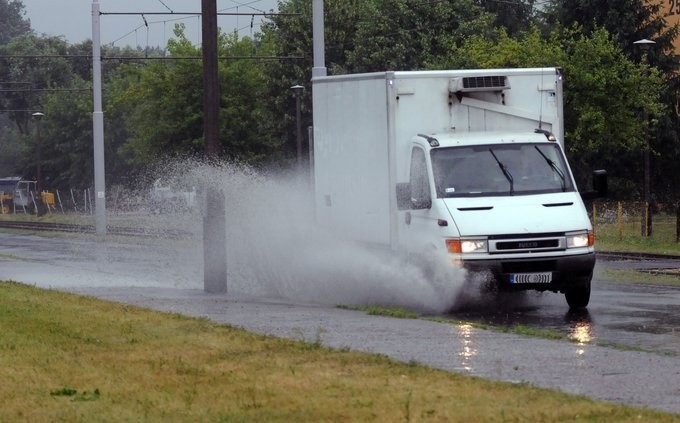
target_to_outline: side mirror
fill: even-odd
[[[606,170],[595,170],[593,173],[593,186],[594,190],[599,198],[606,197],[608,190],[607,178],[607,174]]]
[[[594,170],[593,173],[593,191],[583,192],[582,191],[581,195],[584,200],[590,200],[598,198],[606,197],[608,189],[607,178],[607,174],[606,170]]]
[[[427,197],[428,198],[411,198],[412,209],[420,210],[421,209],[430,209],[432,206],[432,202],[431,198]]]
[[[397,183],[396,187],[397,203],[398,210],[430,209],[432,205],[432,200],[427,195],[427,198],[414,198],[412,195],[412,188],[410,183]]]

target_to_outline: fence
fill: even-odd
[[[680,205],[656,205],[652,208],[647,207],[645,202],[607,202],[595,201],[589,207],[589,212],[597,236],[620,241],[625,239],[644,238],[652,238],[664,242],[680,243]],[[645,225],[647,220],[651,220],[651,225]]]
[[[47,213],[61,213],[94,214],[95,201],[92,196],[93,188],[85,189],[78,189],[43,191],[40,197]],[[107,194],[107,211],[113,214],[141,210],[145,205],[145,200],[149,198],[147,194],[117,186],[113,186]],[[27,198],[20,201],[14,200],[11,195],[0,193],[0,214],[37,214],[38,208],[38,194],[33,191],[28,191]]]

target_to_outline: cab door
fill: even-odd
[[[440,222],[437,212],[433,210],[433,185],[431,167],[424,149],[417,145],[412,148],[408,183],[398,185],[398,200],[399,210],[398,214],[399,242],[401,248],[406,251],[417,252],[427,252],[437,247],[436,243],[440,236],[437,229]]]

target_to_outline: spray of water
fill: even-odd
[[[426,267],[405,261],[402,256],[385,250],[370,248],[342,238],[341,234],[334,234],[316,225],[308,175],[265,174],[246,166],[234,164],[208,165],[183,161],[180,165],[164,167],[174,169],[173,177],[187,187],[212,184],[224,192],[227,227],[227,248],[228,290],[231,295],[240,295],[281,298],[296,301],[328,304],[401,306],[426,312],[442,312],[451,308],[465,277],[464,272],[451,265],[444,257],[431,257]],[[193,230],[201,234],[200,211],[182,215],[194,223]],[[189,227],[185,221],[182,226]]]

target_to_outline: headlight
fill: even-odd
[[[481,239],[473,240],[475,239],[470,240],[462,239],[464,240],[456,239],[447,239],[446,241],[447,251],[451,253],[461,254],[462,253],[484,253],[488,251],[488,245],[486,240]]]
[[[595,240],[594,235],[592,231],[587,231],[589,232],[584,232],[568,234],[566,236],[567,244],[567,248],[580,248],[593,246]]]

